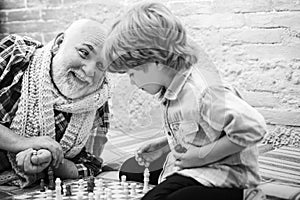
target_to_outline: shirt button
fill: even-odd
[[[168,135],[171,136],[171,132],[168,132]]]

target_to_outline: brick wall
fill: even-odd
[[[240,89],[249,103],[254,106],[265,116],[269,131],[266,141],[277,146],[284,144],[292,144],[300,146],[300,18],[300,0],[161,0],[184,22],[190,35],[202,46],[219,70],[222,77]],[[47,42],[68,25],[72,20],[87,17],[91,17],[101,21],[108,26],[119,16],[123,9],[138,1],[126,0],[51,0],[0,0],[0,24],[1,22],[0,38],[10,33],[14,33],[31,36],[43,42]],[[137,128],[136,124],[143,128],[159,124],[157,108],[158,104],[149,96],[138,91],[129,84],[127,77],[120,76],[114,80],[117,84],[112,99],[112,110],[113,114],[112,123],[113,127],[118,128],[129,127],[133,129]]]

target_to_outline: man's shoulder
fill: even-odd
[[[15,34],[11,34],[5,37],[1,40],[1,44],[2,48],[6,48],[13,45],[26,46],[33,46],[38,47],[42,46],[42,43],[37,40],[27,36],[23,36]]]

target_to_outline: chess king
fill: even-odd
[[[108,79],[103,67],[102,45],[106,36],[106,31],[102,24],[90,19],[83,19],[75,22],[68,27],[66,31],[60,33],[50,42],[44,46],[39,42],[27,37],[23,37],[16,35],[11,35],[3,39],[0,43],[0,157],[0,185],[9,184],[25,187],[30,185],[46,175],[44,170],[50,166],[53,170],[56,177],[65,178],[76,178],[80,176],[97,175],[101,169],[101,161],[98,157],[106,140],[108,107],[109,86]],[[85,145],[90,148],[89,153]]]

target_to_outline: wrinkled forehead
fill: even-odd
[[[99,23],[95,21],[89,20],[81,20],[72,24],[65,32],[65,39],[71,41],[71,42],[82,43],[87,43],[91,44],[95,47],[102,47],[103,44],[106,36],[106,29]]]

